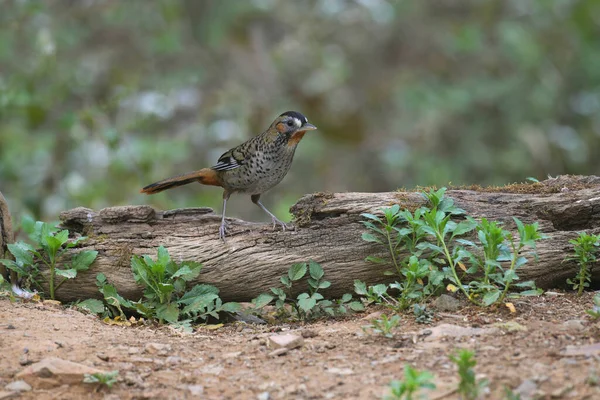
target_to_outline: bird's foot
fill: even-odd
[[[225,238],[227,231],[227,225],[224,220],[220,225],[219,230],[219,238],[224,242],[226,241]]]
[[[287,225],[287,224],[275,217],[272,217],[273,226],[273,230],[275,230],[276,226],[279,225],[281,226],[283,232],[289,229],[293,230],[294,228]]]

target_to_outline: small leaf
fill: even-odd
[[[362,235],[362,239],[367,242],[371,242],[378,243],[382,244],[383,243],[380,239],[376,237],[372,234],[367,232],[364,232]]]
[[[462,235],[471,231],[476,228],[477,223],[473,220],[464,220],[457,224],[453,231],[452,236],[458,236]]]
[[[331,286],[331,282],[327,281],[323,281],[319,283],[318,288],[319,289],[325,289],[330,287]]]
[[[543,292],[543,290],[538,288],[538,289],[531,290],[527,290],[519,293],[520,296],[538,296],[542,294]]]
[[[293,264],[288,271],[288,276],[291,281],[296,281],[300,279],[305,275],[307,271],[307,267],[306,263],[296,263],[298,264]]]
[[[375,221],[380,221],[380,218],[375,215],[368,213],[362,213],[361,216]]]
[[[74,256],[71,263],[72,268],[78,271],[86,271],[95,260],[98,254],[98,251],[85,250],[81,251]]]
[[[77,270],[70,268],[72,269],[62,270],[57,268],[55,269],[55,273],[57,276],[61,276],[68,279],[72,279],[76,277],[77,273]]]
[[[368,294],[367,290],[366,283],[359,280],[355,280],[354,283],[354,290],[356,294],[361,295],[366,295]]]
[[[346,293],[342,296],[341,301],[344,303],[349,302],[352,298],[352,294],[348,293]]]
[[[220,310],[224,312],[228,312],[233,313],[237,312],[241,309],[241,305],[239,303],[235,302],[228,302],[223,304],[222,305],[220,309]]]
[[[457,262],[457,264],[459,267],[459,268],[465,272],[467,271],[467,267],[461,262]]]
[[[75,305],[76,307],[87,311],[94,314],[100,314],[104,313],[105,309],[104,304],[103,302],[97,299],[87,299],[85,300],[80,302]]]
[[[62,230],[54,235],[54,236],[60,244],[58,247],[60,247],[65,244],[68,240],[69,231],[67,230]]]
[[[252,304],[253,304],[255,309],[259,309],[269,304],[274,298],[274,297],[266,293],[263,293],[258,296],[252,300]]]
[[[316,280],[320,280],[324,275],[324,272],[321,266],[317,263],[311,260],[310,262],[309,260],[309,272],[311,277]]]
[[[179,309],[177,305],[173,303],[170,303],[159,306],[156,311],[156,316],[160,319],[169,322],[176,322],[179,317]]]
[[[298,305],[303,311],[307,312],[314,308],[316,304],[316,300],[313,298],[299,298],[298,301]]]
[[[283,275],[282,277],[281,275],[280,281],[283,285],[289,288],[291,285],[291,283],[290,279],[287,275]]]
[[[33,264],[33,256],[32,252],[36,250],[30,245],[21,241],[16,243],[8,244],[7,247],[10,252],[15,258],[16,263],[22,266],[28,266]]]
[[[468,240],[462,239],[456,239],[456,242],[462,244],[466,246],[475,247],[476,247],[476,244],[473,242]]]
[[[166,266],[171,260],[171,258],[168,252],[165,247],[161,245],[158,249],[157,252],[157,263],[162,264],[160,265]]]
[[[372,262],[377,264],[381,264],[388,263],[383,258],[371,256],[369,256],[364,259],[368,262]]]
[[[499,290],[492,290],[494,291],[487,292],[483,297],[483,304],[487,306],[491,305],[497,301],[501,293]]]
[[[364,304],[358,301],[354,301],[352,302],[351,302],[347,305],[354,311],[363,311],[364,309]]]

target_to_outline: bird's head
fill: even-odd
[[[271,130],[275,131],[281,136],[287,137],[288,145],[296,145],[302,138],[307,131],[316,130],[317,127],[308,122],[307,118],[299,112],[291,111],[285,112],[275,119],[271,126]]]

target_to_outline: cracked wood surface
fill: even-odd
[[[295,217],[295,231],[272,230],[271,224],[254,223],[228,218],[230,228],[226,244],[217,238],[220,216],[208,208],[193,208],[159,212],[148,205],[105,208],[97,212],[82,207],[61,213],[62,225],[73,234],[84,234],[90,237],[79,247],[68,251],[72,253],[85,249],[99,250],[98,258],[89,271],[80,273],[76,279],[66,282],[56,293],[58,299],[68,301],[100,296],[94,281],[96,274],[102,271],[121,294],[130,299],[139,299],[142,290],[134,281],[130,267],[131,254],[155,256],[157,247],[164,244],[175,261],[194,260],[205,264],[197,282],[217,285],[224,300],[246,301],[279,284],[279,277],[286,273],[291,264],[312,259],[320,263],[325,271],[325,278],[333,283],[324,295],[337,297],[346,292],[353,292],[353,281],[359,279],[371,284],[393,280],[382,273],[389,267],[365,262],[367,255],[386,256],[381,246],[362,241],[361,234],[365,231],[360,214],[364,212],[380,214],[379,209],[396,203],[411,210],[425,203],[420,194],[412,192],[389,192],[385,193],[322,193],[305,195],[290,209]],[[538,243],[538,262],[532,259],[519,270],[522,280],[533,279],[542,288],[564,286],[566,278],[576,275],[577,265],[572,261],[563,261],[572,249],[567,240],[575,238],[581,230],[596,234],[600,232],[600,178],[593,176],[584,177],[563,176],[535,184],[511,185],[501,188],[475,188],[447,190],[447,196],[474,218],[484,217],[503,222],[508,229],[514,230],[513,215],[526,223],[539,222],[541,230],[551,238]],[[593,280],[600,281],[600,268],[593,270]]]

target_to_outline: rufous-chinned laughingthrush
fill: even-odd
[[[141,193],[152,194],[194,182],[198,182],[205,185],[219,186],[223,188],[223,213],[219,233],[221,239],[225,240],[226,228],[225,214],[227,201],[232,193],[244,193],[251,195],[251,200],[269,215],[272,219],[274,228],[277,223],[285,230],[286,225],[272,214],[260,201],[260,195],[277,185],[285,176],[290,168],[297,145],[308,131],[317,129],[314,125],[310,124],[305,116],[298,112],[288,111],[278,116],[267,130],[256,136],[224,153],[213,167],[206,168],[153,183],[141,189]]]

